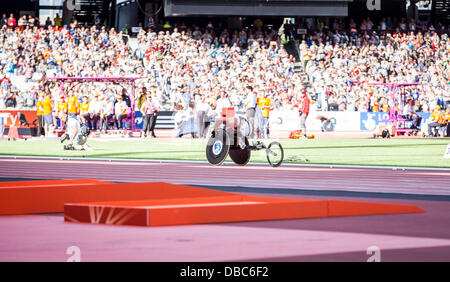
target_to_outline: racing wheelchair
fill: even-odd
[[[214,136],[210,137],[207,143],[206,150],[206,157],[209,163],[213,165],[221,165],[229,154],[233,162],[239,165],[246,165],[250,159],[251,151],[265,150],[268,163],[273,167],[277,167],[282,164],[284,157],[284,151],[280,143],[275,141],[271,142],[267,147],[262,141],[255,141],[250,145],[249,140],[249,136],[251,136],[253,129],[250,123],[245,116],[239,115],[235,117],[240,119],[240,129],[238,132],[236,129],[228,127],[225,122],[216,130]],[[239,138],[246,145],[242,147],[239,143]]]

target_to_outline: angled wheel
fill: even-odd
[[[242,134],[244,136],[251,136],[254,130],[251,124],[246,118],[242,117],[241,119],[240,134]]]
[[[249,143],[247,138],[245,138],[245,143],[247,147],[243,149],[242,149],[238,146],[232,146],[229,151],[230,158],[234,161],[233,162],[239,165],[246,165],[250,159],[251,151],[248,149]]]
[[[227,156],[229,152],[230,148],[230,139],[227,133],[223,129],[218,129],[215,134],[215,137],[209,139],[206,148],[206,156],[209,163],[213,165],[219,165],[223,163]]]
[[[267,158],[267,159],[269,163],[272,167],[276,167],[280,166],[283,161],[284,157],[284,151],[280,143],[278,142],[274,142],[270,143],[266,150]]]
[[[326,121],[322,124],[322,131],[325,132],[330,132],[334,131],[336,120],[333,118],[330,119]]]

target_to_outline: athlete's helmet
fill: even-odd
[[[84,134],[79,134],[78,139],[78,145],[84,145],[87,141],[87,136],[83,135]]]

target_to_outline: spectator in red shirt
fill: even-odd
[[[301,92],[300,100],[297,106],[299,111],[300,119],[300,128],[304,134],[305,137],[306,135],[306,120],[309,114],[310,102],[306,89],[302,89]]]
[[[17,22],[16,19],[15,19],[13,14],[11,13],[9,18],[8,19],[7,24],[9,28],[14,28],[17,26]]]

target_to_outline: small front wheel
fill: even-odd
[[[269,163],[272,167],[277,167],[281,165],[283,161],[284,157],[284,151],[280,143],[278,142],[274,142],[270,143],[266,150],[267,158],[267,159]]]

